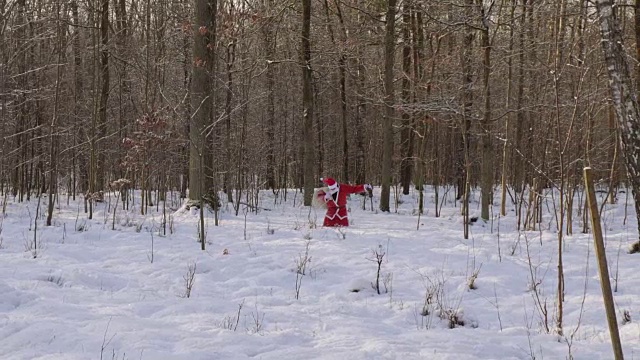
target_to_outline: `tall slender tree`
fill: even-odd
[[[110,27],[109,14],[110,0],[101,0],[100,21],[100,96],[98,108],[97,141],[99,150],[96,161],[97,160],[94,177],[96,191],[101,191],[104,187],[106,152],[105,152],[106,146],[102,145],[106,142],[107,130],[107,110],[110,91],[109,46],[109,37]]]
[[[482,1],[480,0],[478,5],[480,9],[481,31],[481,46],[483,53],[483,88],[484,104],[483,115],[481,123],[481,145],[482,151],[481,188],[481,218],[488,221],[490,214],[490,208],[493,196],[494,174],[494,157],[492,125],[491,90],[491,83],[490,79],[491,73],[491,49],[489,28],[490,24],[491,7],[486,8]]]
[[[58,2],[55,7],[56,12],[55,17],[57,21],[56,27],[57,53],[57,62],[55,80],[55,88],[53,110],[52,118],[49,127],[49,183],[48,209],[47,214],[46,225],[51,227],[55,201],[57,196],[58,172],[58,148],[59,137],[57,133],[58,121],[60,109],[60,101],[61,77],[63,65],[63,58],[65,51],[65,44],[62,27],[60,3]]]
[[[311,22],[311,0],[302,0],[303,11],[302,24],[302,69],[303,97],[303,126],[304,172],[304,206],[310,206],[312,201],[314,186],[318,180],[314,174],[315,162],[315,152],[313,130],[313,119],[314,107],[312,75],[311,58],[311,44],[310,40]]]
[[[210,146],[213,121],[214,88],[213,86],[216,28],[217,0],[194,0],[194,22],[192,26],[194,34],[193,49],[193,58],[191,82],[191,107],[193,112],[190,116],[190,128],[189,137],[190,145],[189,198],[193,201],[201,201],[211,187],[213,175]]]
[[[458,197],[462,199],[462,211],[464,227],[464,238],[468,240],[469,234],[469,198],[471,175],[470,133],[473,102],[473,84],[474,84],[472,63],[473,57],[472,47],[476,29],[471,25],[474,17],[475,0],[466,0],[463,12],[464,18],[468,24],[464,30],[461,53],[462,83],[462,92],[461,96],[462,108],[462,117],[460,125],[460,135],[458,149]]]
[[[384,46],[384,100],[383,139],[383,146],[382,169],[381,175],[382,179],[380,206],[380,210],[386,212],[390,212],[390,187],[392,179],[392,165],[394,145],[394,134],[393,126],[395,113],[394,108],[395,97],[394,94],[394,71],[393,73],[395,58],[395,28],[396,6],[396,0],[388,0],[387,4]]]
[[[631,76],[631,72],[626,57],[626,53],[623,47],[624,41],[620,29],[620,25],[613,8],[613,0],[596,0],[596,7],[600,22],[601,42],[607,67],[611,97],[619,128],[622,147],[625,158],[625,163],[629,181],[631,185],[639,232],[640,234],[640,107],[638,103],[636,88]],[[640,248],[640,241],[637,241],[635,248]]]
[[[402,14],[402,79],[401,90],[402,102],[405,106],[402,112],[402,124],[400,146],[401,144],[401,158],[400,177],[404,195],[409,195],[414,159],[413,161],[414,134],[412,120],[412,115],[407,106],[411,101],[411,74],[412,46],[411,41],[412,19],[412,5],[409,0],[403,5]]]

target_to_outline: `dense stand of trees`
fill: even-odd
[[[169,189],[196,203],[207,202],[217,210],[223,192],[238,214],[241,202],[257,210],[258,190],[269,189],[286,198],[288,188],[302,189],[304,204],[310,206],[313,190],[321,176],[332,176],[341,181],[381,185],[380,211],[393,211],[391,192],[408,194],[412,186],[418,191],[420,213],[429,205],[439,217],[440,190],[453,191],[461,202],[465,238],[469,237],[470,189],[480,190],[480,217],[489,220],[495,203],[503,216],[512,209],[519,229],[540,229],[543,195],[551,193],[558,239],[555,333],[563,334],[563,237],[573,233],[573,214],[588,214],[574,208],[574,194],[582,185],[582,167],[590,166],[600,186],[608,192],[608,201],[616,202],[619,185],[632,187],[639,228],[640,212],[640,2],[585,1],[479,0],[418,1],[318,0],[287,1],[279,0],[0,0],[0,191],[19,202],[47,198],[47,225],[53,225],[55,202],[84,199],[84,210],[91,219],[95,202],[102,200],[105,192],[117,194],[113,215],[114,229],[117,208],[132,205],[129,189],[141,191],[134,209],[145,215],[149,207],[163,202],[163,226],[166,232],[166,195]],[[204,206],[200,206],[200,242],[205,250]],[[428,205],[424,197],[425,186],[434,186],[434,198]],[[582,232],[588,231],[585,217]]]
[[[628,181],[618,135],[629,133],[624,123],[614,119],[621,110],[611,100],[607,67],[601,45],[598,15],[587,1],[473,0],[422,1],[308,0],[297,2],[270,0],[233,2],[225,0],[0,0],[0,188],[21,202],[48,192],[51,201],[62,194],[85,198],[90,217],[93,203],[119,179],[129,179],[128,187],[142,190],[145,199],[140,211],[153,204],[155,190],[174,189],[196,201],[225,190],[228,200],[238,202],[239,190],[299,188],[308,192],[322,175],[345,181],[382,185],[381,210],[392,211],[389,192],[447,185],[464,201],[473,187],[481,190],[482,218],[488,218],[491,203],[516,203],[523,227],[535,227],[537,195],[542,188],[559,188],[563,207],[571,208],[573,191],[581,184],[581,167],[591,165],[600,180],[615,187]],[[639,57],[633,49],[640,40],[635,5],[614,7],[613,18],[620,28],[621,50],[628,57]],[[634,90],[638,68],[627,71],[623,96]],[[570,210],[559,222],[564,232],[571,232]],[[493,193],[498,183],[504,184],[502,193]]]

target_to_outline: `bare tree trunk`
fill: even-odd
[[[481,183],[481,218],[488,221],[490,214],[490,208],[493,196],[494,172],[494,157],[492,136],[491,101],[491,88],[490,84],[491,66],[491,46],[489,36],[490,15],[481,0],[479,3],[481,14],[482,29],[481,32],[481,45],[483,52],[483,74],[484,96],[484,109],[483,118],[481,122],[482,132],[481,136],[482,156]]]
[[[500,216],[506,216],[507,186],[508,188],[507,178],[508,174],[507,167],[510,157],[508,150],[509,140],[511,138],[509,127],[512,115],[511,113],[512,99],[513,72],[514,36],[514,30],[516,18],[515,13],[517,6],[517,1],[512,0],[509,19],[510,26],[509,33],[509,38],[508,57],[507,64],[508,68],[506,98],[506,110],[510,113],[506,115],[505,122],[505,131],[503,140],[501,182],[501,197]]]
[[[232,118],[231,114],[232,110],[233,90],[233,68],[235,60],[235,41],[231,41],[227,47],[227,57],[226,61],[227,71],[226,97],[225,104],[226,128],[225,145],[225,166],[226,168],[224,172],[223,183],[223,189],[227,196],[227,201],[231,203],[233,202],[233,195],[231,189],[231,171],[233,167],[231,165],[232,158],[231,153],[232,149],[231,142],[231,130]]]
[[[474,34],[475,29],[467,25],[463,39],[461,59],[462,75],[462,114],[461,133],[462,159],[458,159],[459,163],[458,176],[458,187],[459,195],[462,199],[462,208],[464,235],[464,239],[468,239],[469,235],[469,201],[471,164],[469,151],[470,145],[470,127],[471,123],[470,119],[473,102],[473,85],[472,62],[472,50]],[[466,21],[471,21],[473,17],[474,0],[466,0],[464,10]]]
[[[341,114],[342,136],[342,174],[344,182],[349,182],[350,178],[349,168],[350,164],[349,157],[350,159],[348,139],[348,108],[346,90],[346,55],[341,53],[339,61],[340,91]]]
[[[128,77],[128,62],[121,60],[129,58],[128,43],[128,33],[127,10],[125,0],[115,0],[113,4],[115,16],[115,28],[116,52],[120,61],[116,60],[117,77],[118,85],[118,140],[122,141],[123,139],[127,138],[128,131],[127,126],[132,115],[131,96],[131,86]],[[126,162],[126,151],[119,148],[117,158],[122,163]],[[118,178],[124,178],[125,169],[119,169]],[[127,192],[122,192],[124,196]]]
[[[79,121],[81,109],[81,102],[83,91],[83,85],[81,73],[82,67],[82,54],[80,34],[80,24],[78,6],[77,1],[71,1],[70,5],[73,24],[75,25],[72,40],[74,63],[73,76],[74,80],[73,101],[73,119],[75,124]],[[77,132],[73,137],[74,141],[71,155],[72,159],[73,185],[72,183],[73,200],[75,200],[78,185],[81,190],[86,192],[88,189],[88,176],[86,155],[76,150],[78,142],[83,143],[86,135],[84,126],[77,126]]]
[[[193,55],[193,62],[191,82],[191,107],[195,113],[191,115],[190,128],[190,164],[189,178],[190,182],[189,197],[192,201],[201,201],[211,187],[212,182],[211,153],[209,147],[212,120],[214,96],[212,82],[214,74],[214,61],[215,53],[217,0],[194,0],[195,13]]]
[[[98,122],[98,137],[97,142],[104,142],[106,137],[107,115],[107,109],[110,86],[109,59],[109,0],[102,0],[101,8],[100,35],[101,40],[100,57],[101,85]],[[97,156],[95,184],[95,191],[100,191],[104,189],[105,163],[105,148],[103,145]]]
[[[144,70],[144,108],[143,110],[144,114],[149,114],[151,106],[150,91],[150,84],[152,81],[150,58],[150,54],[152,46],[151,37],[151,11],[150,0],[145,0],[145,21],[143,30],[145,42],[144,45],[144,59],[145,63]],[[141,190],[144,196],[146,182],[144,176],[141,180],[142,189]]]
[[[622,44],[624,43],[618,22],[614,16],[612,0],[596,0],[596,6],[600,21],[602,44],[608,71],[611,96],[619,127],[623,153],[625,157],[625,163],[628,175],[628,179],[631,184],[638,225],[640,232],[640,111],[637,99],[637,93],[631,75]]]
[[[635,0],[634,13],[635,40],[636,46],[636,61],[640,61],[640,0]],[[636,90],[640,92],[640,63],[636,63],[635,67],[636,69]],[[636,94],[637,99],[640,95],[640,94]]]
[[[524,108],[525,102],[524,94],[525,80],[525,30],[527,26],[527,0],[523,0],[521,9],[521,22],[520,31],[518,37],[519,49],[517,73],[518,85],[516,99],[516,131],[514,144],[519,151],[519,155],[512,158],[513,164],[513,185],[516,192],[524,191],[525,178],[524,163],[522,156],[522,151],[524,147],[523,139],[527,128],[525,122],[525,112]],[[521,211],[521,204],[517,204],[519,214]]]
[[[348,108],[346,88],[346,68],[347,56],[344,51],[337,43],[334,34],[332,24],[329,13],[329,5],[328,0],[324,0],[324,7],[327,20],[327,26],[330,36],[332,44],[340,51],[338,61],[338,66],[340,105],[341,112],[340,112],[342,151],[342,181],[349,182],[349,163],[348,126]],[[346,44],[347,42],[347,33],[344,22],[338,2],[336,0],[336,6],[340,27],[341,41]]]
[[[413,138],[414,140],[413,117],[407,108],[402,111],[402,129],[400,132],[400,150],[402,157],[400,164],[400,182],[402,185],[402,193],[408,196],[413,170]],[[411,35],[410,37],[412,27],[411,20],[411,13],[412,3],[405,3],[402,9],[402,102],[406,107],[411,101]]]
[[[392,177],[392,161],[394,146],[393,126],[394,118],[394,76],[393,72],[395,57],[395,30],[396,0],[387,0],[386,24],[384,46],[384,91],[385,89],[384,103],[385,109],[383,123],[383,148],[382,171],[381,175],[382,181],[380,204],[380,210],[384,212],[390,212],[390,188]]]
[[[26,91],[22,91],[18,98],[19,102],[17,119],[15,126],[14,134],[16,138],[16,147],[19,152],[15,157],[14,174],[14,191],[13,195],[19,194],[19,201],[22,202],[24,198],[26,179],[26,154],[27,148],[25,143],[26,137],[24,133],[28,122]],[[27,21],[25,0],[18,0],[17,7],[17,19],[18,27],[17,34],[20,40],[17,45],[21,48],[17,66],[19,74],[18,86],[22,89],[27,89],[28,84],[27,71],[27,53],[25,49],[27,36]]]
[[[359,46],[354,49],[355,54],[352,58],[351,63],[354,69],[352,78],[355,108],[353,112],[355,145],[354,178],[355,182],[361,184],[366,182],[367,173],[365,154],[365,126],[363,122],[366,116],[367,108],[367,101],[364,95],[366,67],[364,63],[362,47]],[[341,6],[340,0],[334,0],[334,4],[336,8],[337,15],[342,26],[343,35],[346,43],[347,35],[347,31],[345,25],[344,15]],[[356,16],[356,21],[359,26],[364,26],[364,15],[359,11]]]
[[[413,77],[412,96],[415,103],[420,102],[422,98],[418,90],[422,88],[422,84],[424,76],[424,67],[422,64],[425,45],[425,39],[421,5],[417,4],[412,16]],[[427,165],[426,153],[428,145],[430,141],[427,137],[428,133],[437,134],[431,137],[434,141],[438,133],[438,125],[435,121],[429,130],[426,118],[421,122],[422,136],[418,139],[417,149],[418,153],[417,164],[415,169],[416,175],[416,186],[419,191],[419,214],[423,214],[424,210],[424,188],[426,179]],[[435,217],[439,217],[438,201],[440,174],[438,145],[433,147],[433,180],[434,193]],[[429,46],[431,58],[430,77],[431,79],[435,71],[438,56],[440,49],[440,39],[429,36]],[[427,98],[431,95],[432,84],[430,80],[426,85],[425,97]],[[417,132],[417,125],[414,120],[410,131]]]
[[[58,48],[56,74],[55,92],[54,99],[54,107],[50,127],[49,140],[50,138],[49,159],[49,185],[48,208],[46,226],[51,226],[53,214],[55,199],[57,192],[58,142],[57,127],[60,95],[61,69],[63,63],[64,45],[64,41],[60,19],[60,3],[56,3],[56,16],[57,24],[56,28],[57,32]]]
[[[5,197],[7,189],[9,185],[8,181],[10,180],[6,165],[7,157],[7,141],[6,137],[8,133],[7,114],[7,100],[6,96],[0,96],[0,126],[2,127],[0,130],[0,140],[1,142],[0,149],[2,156],[0,160],[0,190]],[[8,21],[4,15],[6,10],[6,0],[0,0],[0,28],[0,54],[0,61],[4,64],[8,63],[9,54],[7,49],[6,34],[6,25]],[[7,66],[2,66],[0,72],[0,92],[3,93],[6,91],[7,77]]]
[[[413,156],[414,140],[413,117],[406,108],[402,112],[401,149],[401,161],[400,174],[403,194],[408,196],[410,188],[414,161]],[[403,46],[402,51],[402,67],[403,71],[402,80],[402,89],[401,91],[402,101],[405,106],[411,101],[411,63],[412,57],[410,32],[412,28],[411,23],[411,12],[412,4],[408,2],[403,5],[402,18],[403,22],[402,33]]]
[[[99,113],[99,94],[100,77],[98,72],[99,42],[96,33],[95,28],[91,33],[93,51],[91,71],[91,83],[93,107],[91,118],[92,119],[89,140],[89,156],[88,179],[88,190],[85,194],[85,209],[88,202],[88,218],[93,219],[93,194],[97,191],[96,187],[97,167],[97,143],[99,136],[98,132],[99,123],[98,119]],[[100,27],[94,11],[89,13],[89,22],[92,26],[97,25],[96,28],[99,29]]]
[[[555,18],[556,24],[554,38],[555,55],[553,59],[553,77],[555,97],[556,142],[560,145],[566,138],[564,146],[559,149],[559,175],[560,179],[559,196],[559,217],[556,213],[558,231],[557,300],[556,331],[561,337],[563,333],[564,307],[564,289],[565,285],[564,280],[563,245],[563,235],[565,224],[565,218],[566,210],[564,206],[565,198],[571,193],[567,191],[567,187],[565,161],[565,154],[567,145],[571,138],[571,133],[562,135],[561,130],[559,92],[559,74],[561,74],[563,64],[564,30],[564,15],[565,1],[563,0],[558,5],[559,9],[556,10]],[[574,98],[577,99],[577,94],[574,94]]]
[[[365,142],[365,134],[363,130],[364,124],[364,119],[366,115],[367,109],[366,101],[362,93],[364,87],[365,67],[361,59],[358,56],[356,67],[356,77],[355,81],[356,87],[356,99],[355,124],[356,151],[355,174],[355,182],[361,184],[366,182],[367,171],[366,164],[364,140]]]
[[[310,206],[313,198],[314,186],[317,180],[314,174],[315,159],[313,129],[313,119],[314,105],[312,75],[311,60],[310,30],[311,20],[311,0],[302,0],[303,8],[302,31],[302,57],[303,99],[303,120],[304,164],[304,206]]]
[[[265,56],[267,61],[266,76],[267,96],[266,119],[266,135],[267,139],[266,150],[266,162],[265,167],[267,188],[275,190],[276,186],[275,173],[276,166],[275,159],[275,124],[276,120],[275,109],[275,76],[276,65],[268,63],[275,60],[276,46],[275,31],[273,31],[274,21],[269,18],[262,28],[265,48]],[[268,7],[272,6],[271,2],[267,2]]]
[[[190,50],[191,46],[191,28],[183,29],[182,48],[183,61],[182,68],[182,73],[183,85],[186,92],[183,107],[183,119],[184,127],[183,129],[185,138],[189,139],[190,134],[191,114],[192,110],[191,105],[191,74],[192,58]],[[187,190],[190,185],[190,179],[189,177],[191,165],[190,167],[191,145],[187,146],[184,146],[182,151],[184,158],[182,162],[182,178],[180,192],[181,198],[183,199],[187,198]],[[182,5],[186,8],[187,4],[190,0],[183,0]],[[192,143],[190,139],[188,144]]]

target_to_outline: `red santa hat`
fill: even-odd
[[[321,178],[321,179],[326,186],[333,192],[333,191],[337,190],[338,187],[338,183],[332,178]]]

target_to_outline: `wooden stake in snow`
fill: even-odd
[[[602,234],[600,219],[594,187],[591,178],[591,167],[584,167],[584,179],[587,192],[588,203],[591,215],[591,221],[595,246],[595,251],[597,259],[604,302],[606,313],[615,359],[618,360],[623,360],[623,353],[619,334],[608,269],[604,244]]]

